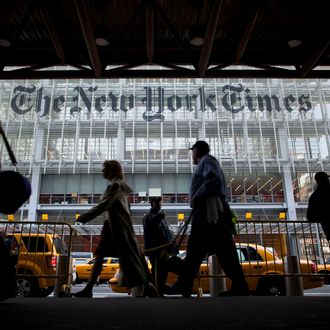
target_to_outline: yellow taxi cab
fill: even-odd
[[[113,277],[119,267],[119,258],[105,257],[103,260],[102,270],[99,277],[98,282],[101,283],[106,283],[110,280],[109,279]],[[95,262],[95,258],[91,258],[88,262],[81,264],[77,264],[75,267],[76,278],[75,279],[75,283],[78,284],[84,281],[88,281],[91,272],[94,264]]]
[[[16,272],[17,296],[24,297],[31,297],[36,296],[41,297],[45,297],[52,293],[55,286],[57,262],[59,255],[66,252],[66,248],[60,237],[55,234],[33,233],[22,233],[19,232],[7,234],[5,237],[11,241],[11,255],[17,255]]]
[[[324,263],[317,264],[317,268],[318,274],[323,275],[324,275],[324,284],[330,285],[330,259],[328,259],[323,262]]]
[[[237,243],[236,247],[239,259],[243,268],[246,280],[252,293],[259,295],[285,295],[285,286],[284,267],[283,260],[278,257],[273,249],[264,247],[260,245],[247,243]],[[323,278],[317,275],[317,269],[315,263],[301,259],[300,264],[303,286],[304,289],[310,289],[323,286]],[[209,292],[210,288],[210,284],[209,269],[206,259],[201,265],[199,275],[194,284],[194,292],[197,292],[200,287],[203,292]],[[119,286],[120,280],[120,272],[118,270],[114,277],[109,281],[109,285],[114,292],[129,292],[126,286]],[[170,286],[176,283],[177,275],[169,272],[167,282]],[[226,278],[227,289],[231,287],[230,279]],[[179,256],[184,259],[185,253],[181,253]]]
[[[71,282],[74,286],[76,283],[76,266],[79,264],[85,264],[92,258],[78,257],[71,257],[71,260],[72,276]]]

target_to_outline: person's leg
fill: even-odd
[[[93,287],[95,284],[102,270],[103,258],[103,256],[96,256],[95,258],[95,262],[92,269],[89,280],[88,281],[84,289],[76,293],[72,294],[73,296],[78,297],[92,297],[92,293]]]
[[[160,252],[156,259],[156,266],[155,270],[156,272],[155,274],[156,282],[155,282],[159,295],[163,296],[168,273],[168,268],[167,263],[169,258],[169,254],[167,250],[162,250],[164,251],[160,251]]]
[[[232,282],[232,286],[230,292],[237,295],[249,295],[249,290],[248,285],[245,279],[244,273],[239,261],[236,249],[236,246],[231,234],[226,228],[221,228],[221,226],[218,230],[210,229],[210,235],[212,235],[212,239],[215,243],[214,245],[216,254],[218,258],[220,264],[222,268],[226,275],[230,278]]]
[[[102,228],[101,234],[101,238],[97,247],[94,252],[95,256],[95,262],[92,269],[90,276],[85,288],[83,290],[76,293],[72,294],[72,296],[77,297],[92,297],[92,290],[102,270],[103,260],[105,256],[111,256],[110,248],[111,244],[111,239],[112,237],[110,231],[109,224],[106,220]]]
[[[207,253],[207,247],[206,240],[208,239],[205,235],[205,228],[202,226],[196,226],[192,225],[191,232],[188,241],[186,256],[184,263],[183,272],[179,275],[178,280],[175,285],[182,293],[186,297],[190,297],[193,287],[194,279],[198,276],[200,266]]]
[[[94,265],[93,266],[92,271],[90,275],[90,277],[86,285],[85,290],[92,291],[93,287],[98,279],[100,274],[102,270],[103,258],[102,256],[96,256]]]

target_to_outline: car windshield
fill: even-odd
[[[89,260],[90,259],[93,257],[93,253],[91,252],[71,252],[71,257],[74,258],[84,258]]]
[[[76,264],[83,264],[88,263],[86,262],[90,259],[85,258],[87,259],[74,259],[73,263],[74,261],[74,264],[78,265]]]

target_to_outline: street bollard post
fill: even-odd
[[[222,268],[219,263],[216,255],[212,255],[208,257],[209,267],[209,275],[215,275],[217,276],[212,276],[209,278],[210,284],[210,296],[213,297],[218,296],[220,292],[225,291],[226,291],[226,280],[225,276],[220,276],[225,274],[224,273],[222,269]]]
[[[69,255],[61,255],[59,256],[58,256],[56,273],[56,277],[54,293],[54,297],[61,297],[68,296],[70,295],[69,288],[70,288],[69,283],[69,269],[70,271],[69,263],[70,259]]]
[[[286,296],[302,296],[304,295],[303,286],[300,268],[298,256],[292,255],[284,257],[284,264],[285,276]]]

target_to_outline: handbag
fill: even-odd
[[[31,195],[31,185],[29,181],[26,177],[21,175],[18,171],[8,170],[4,171],[0,171],[0,212],[4,214],[14,214],[23,204]],[[10,158],[13,166],[17,166],[17,161],[15,157],[0,123],[0,132],[3,138]]]
[[[184,268],[184,262],[182,258],[176,253],[175,254],[169,255],[167,262],[167,267],[168,271],[177,274],[181,274]],[[176,245],[176,248],[178,252],[179,250],[181,245],[185,234],[192,217],[192,215],[194,211],[192,211],[188,219],[180,229],[175,237],[171,242],[171,243]],[[180,235],[182,235],[181,236],[178,242],[177,241]]]

